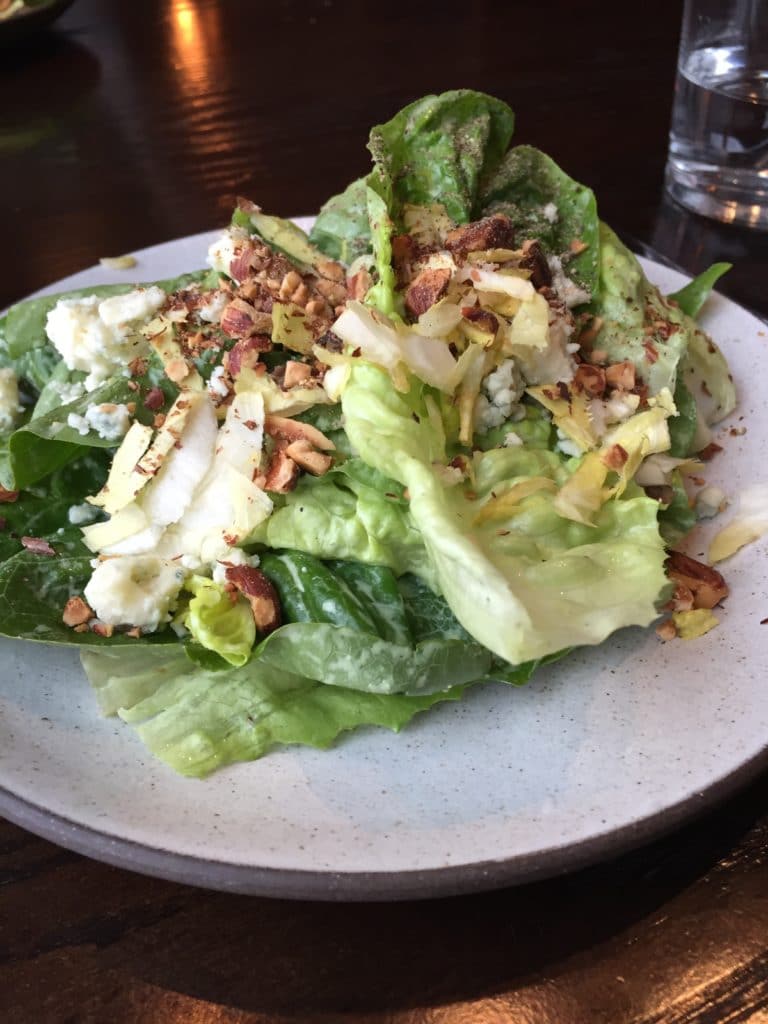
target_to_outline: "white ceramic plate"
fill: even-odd
[[[185,780],[149,757],[129,727],[100,717],[75,653],[22,642],[0,641],[3,668],[0,692],[0,813],[35,832],[94,857],[147,873],[214,888],[301,898],[382,899],[437,895],[487,888],[553,874],[619,851],[671,828],[747,779],[766,763],[768,631],[767,544],[758,541],[725,566],[732,590],[718,627],[699,641],[661,644],[652,631],[626,630],[597,649],[584,650],[539,673],[525,689],[491,685],[475,688],[464,701],[423,714],[399,736],[369,728],[350,734],[328,752],[292,748],[272,753],[260,761],[227,768],[205,781]],[[759,474],[768,479],[764,456],[768,395],[755,370],[768,353],[765,325],[724,297],[713,296],[702,322],[723,345],[741,393],[740,411],[718,433],[726,450],[712,464],[707,476],[734,495]],[[123,278],[150,280],[200,266],[210,237],[202,235],[143,250],[137,267],[120,275],[96,267],[52,286],[51,291]],[[646,261],[650,276],[668,292],[683,284],[682,275]],[[744,436],[729,436],[727,428],[743,416]],[[706,550],[703,532],[690,547],[693,554]]]

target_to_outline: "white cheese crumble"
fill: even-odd
[[[226,398],[229,393],[229,387],[225,379],[226,371],[222,364],[214,368],[209,379],[207,387],[212,397]]]
[[[249,237],[245,230],[237,228],[231,228],[214,241],[209,248],[207,258],[208,264],[216,271],[232,278],[231,265],[242,245]]]
[[[525,383],[514,359],[509,358],[504,360],[497,368],[486,376],[482,383],[482,393],[478,396],[475,406],[475,431],[482,433],[499,426],[519,411],[519,403],[525,388]]]
[[[93,430],[103,439],[109,441],[116,441],[123,437],[129,428],[131,420],[131,415],[126,405],[122,404],[103,403],[99,405],[89,405],[84,415],[69,413],[67,417],[67,425],[76,430],[83,437]]]
[[[139,334],[139,329],[166,302],[166,293],[158,287],[152,286],[104,299],[94,295],[78,298],[60,299],[47,316],[46,333],[70,370],[82,370],[88,374],[84,382],[85,390],[91,391],[117,372],[124,371],[130,361],[148,352],[148,342]]]
[[[1,368],[0,373],[0,432],[6,432],[14,429],[19,417],[23,411],[19,398],[18,381],[14,372],[11,368]]]
[[[203,321],[213,323],[219,323],[221,319],[222,314],[230,299],[228,293],[220,290],[210,292],[205,302],[198,307],[198,314]]]
[[[51,389],[59,396],[61,406],[68,405],[78,400],[85,392],[85,388],[82,382],[77,381],[69,382],[63,381],[61,382],[54,382],[50,384]]]
[[[559,428],[557,428],[557,435],[558,439],[554,449],[570,457],[580,457],[583,453],[581,448]]]
[[[71,506],[68,510],[68,520],[70,524],[79,526],[88,524],[94,521],[99,512],[98,508],[88,503]]]
[[[542,209],[542,213],[544,217],[548,222],[553,224],[556,223],[559,218],[559,213],[557,207],[554,202],[548,202]]]
[[[518,447],[524,444],[523,440],[516,431],[510,431],[505,434],[503,441],[503,447]]]
[[[552,276],[552,286],[562,300],[569,309],[590,301],[591,297],[590,293],[578,285],[564,273],[561,258],[553,255],[548,258],[548,263]]]
[[[126,625],[153,631],[170,619],[170,610],[177,598],[185,578],[185,571],[174,562],[151,556],[126,556],[107,559],[98,563],[84,591],[84,598],[101,621],[112,626]]]

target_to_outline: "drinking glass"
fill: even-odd
[[[673,198],[693,211],[716,219],[768,230],[768,0],[685,0],[665,183]]]

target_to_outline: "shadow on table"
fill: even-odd
[[[498,892],[433,901],[385,904],[336,904],[302,903],[201,892],[170,885],[167,894],[171,914],[149,930],[135,930],[121,941],[114,963],[106,949],[101,964],[168,991],[247,1011],[352,1015],[455,1003],[520,987],[569,957],[601,947],[598,960],[609,956],[613,947],[625,957],[633,927],[648,917],[647,928],[664,916],[661,907],[707,873],[734,846],[753,823],[768,794],[768,775],[721,809],[661,841],[613,861],[565,877]],[[648,946],[661,962],[670,956],[670,948],[657,949],[649,939]],[[680,942],[688,949],[689,941],[681,926]]]

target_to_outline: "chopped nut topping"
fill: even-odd
[[[283,417],[268,414],[265,419],[265,432],[270,436],[276,439],[291,442],[302,440],[306,441],[311,445],[324,451],[335,450],[335,445],[325,435],[312,425]]]
[[[160,410],[165,402],[165,395],[161,388],[157,387],[153,387],[148,391],[143,403],[146,408],[152,411]]]
[[[234,379],[244,369],[255,369],[260,360],[261,353],[270,350],[272,346],[270,338],[262,334],[258,334],[238,341],[223,357],[223,366]]]
[[[606,388],[606,381],[607,375],[605,370],[600,367],[586,363],[582,363],[577,368],[573,380],[574,390],[581,390],[591,397],[602,397]]]
[[[108,638],[112,636],[114,632],[114,626],[97,620],[90,624],[90,630],[101,637]]]
[[[0,503],[12,503],[17,500],[20,492],[8,490],[0,486]]]
[[[405,294],[405,305],[408,312],[414,317],[418,317],[429,309],[444,295],[451,278],[451,271],[447,268],[434,269],[426,268],[418,273],[416,277],[408,287]]]
[[[68,599],[63,612],[62,619],[65,625],[72,627],[80,625],[87,622],[92,618],[94,613],[84,599],[78,596],[73,596]]]
[[[635,387],[636,381],[636,373],[634,364],[629,361],[623,361],[606,367],[605,374],[607,384],[611,387],[623,390],[630,391]]]
[[[620,444],[613,444],[602,456],[603,463],[609,468],[616,471],[620,471],[626,463],[628,456],[627,452]]]
[[[300,473],[300,467],[286,453],[284,447],[278,446],[274,450],[270,459],[263,483],[263,490],[278,493],[287,493],[295,489]]]
[[[285,450],[285,454],[301,467],[316,476],[325,474],[332,464],[332,458],[315,450],[308,441],[302,439],[290,443]]]
[[[523,256],[520,262],[520,267],[531,271],[531,282],[536,289],[552,286],[552,275],[549,265],[538,241],[534,240],[526,240],[522,247]]]
[[[709,461],[719,452],[723,450],[722,446],[721,446],[715,442],[711,442],[699,452],[697,457],[702,461]]]
[[[448,250],[460,256],[466,256],[469,252],[497,248],[514,249],[514,229],[511,221],[506,215],[497,213],[470,224],[458,227],[447,233],[445,240],[445,245]]]
[[[48,542],[42,538],[27,536],[21,536],[21,542],[24,548],[34,554],[48,556],[55,556],[56,552]]]
[[[346,272],[343,266],[334,260],[326,259],[324,260],[319,260],[317,264],[317,270],[322,277],[329,279],[338,283],[344,283],[346,278]]]
[[[267,634],[278,628],[282,621],[279,597],[273,584],[261,570],[253,567],[237,565],[239,566],[228,566],[225,571],[226,580],[236,588],[249,602],[257,628],[261,634]]]
[[[180,358],[176,358],[169,361],[165,366],[165,373],[167,377],[175,383],[180,383],[189,375],[190,369],[186,361]]]
[[[674,623],[671,619],[665,620],[656,627],[656,633],[661,640],[665,641],[674,640],[677,636],[677,630]]]
[[[678,551],[671,551],[667,561],[667,571],[670,578],[686,587],[692,592],[695,608],[712,609],[729,594],[729,589],[723,577],[717,570]]]
[[[289,360],[285,365],[285,371],[283,383],[283,388],[288,389],[305,382],[311,377],[311,368],[305,363],[293,360]]]

